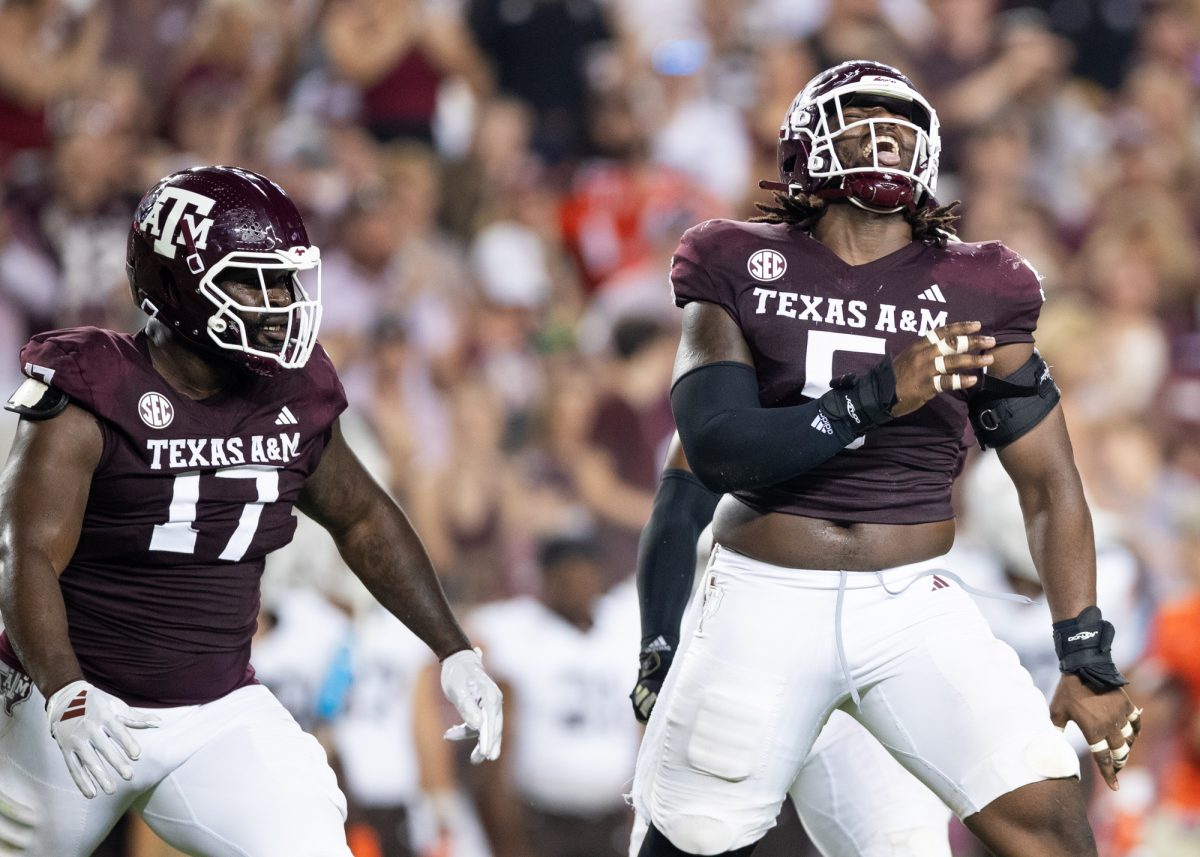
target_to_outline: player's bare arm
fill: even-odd
[[[736,322],[718,305],[696,300],[686,306],[683,313],[681,338],[674,369],[672,383],[676,382],[687,373],[703,365],[721,361],[737,362],[753,367],[753,361],[749,348]]]
[[[1061,407],[1056,406],[1032,430],[998,451],[1001,460],[1018,489],[1030,547],[1056,626],[1072,621],[1096,604],[1095,548],[1091,517],[1074,460]],[[1116,789],[1118,773],[1125,764],[1140,727],[1139,711],[1116,681],[1120,675],[1113,667],[1114,683],[1103,687],[1065,670],[1050,706],[1052,719],[1060,728],[1069,720],[1076,722],[1093,749],[1093,756],[1108,786]],[[1019,344],[997,349],[997,377],[1014,372],[1033,354],[1033,344]],[[1075,635],[1086,640],[1103,632],[1081,627]]]
[[[441,662],[441,684],[445,694],[465,720],[445,733],[446,739],[456,740],[479,738],[471,756],[472,763],[499,758],[502,726],[502,694],[483,669],[479,652],[473,649],[448,604],[427,552],[402,509],[373,479],[347,445],[335,421],[322,461],[307,481],[297,506],[329,531],[346,563],[381,603],[431,648]]]
[[[96,419],[85,410],[69,404],[53,418],[21,421],[11,454],[0,481],[0,506],[10,511],[0,522],[0,603],[12,647],[47,702],[48,725],[76,785],[85,797],[94,798],[100,790],[113,795],[117,789],[109,769],[129,781],[133,776],[132,764],[142,751],[128,729],[154,726],[156,718],[134,715],[122,701],[87,683],[69,638],[67,612],[58,579],[70,561],[79,541],[92,475],[103,454],[103,440]]]
[[[441,661],[455,652],[470,649],[470,642],[453,615],[425,549],[402,508],[374,481],[345,441],[337,423],[320,465],[308,480],[297,506],[329,531],[345,561],[378,600],[429,646]]]
[[[83,677],[68,637],[66,612],[58,578],[75,552],[89,492],[92,473],[101,457],[103,445],[100,430],[93,415],[71,404],[55,417],[38,421],[21,419],[12,451],[0,481],[0,505],[9,512],[0,518],[0,603],[11,642],[32,680],[47,699],[64,686]]]

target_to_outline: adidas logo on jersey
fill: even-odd
[[[815,429],[827,435],[832,435],[833,431],[828,417],[823,412],[819,412],[810,425]]]
[[[932,584],[931,591],[935,591],[942,588],[947,588],[951,585],[937,575],[932,575]]]
[[[947,302],[938,284],[934,283],[919,295],[919,299],[939,303],[945,303]]]
[[[297,419],[285,405],[279,413],[275,421],[275,425],[294,425],[298,423]]]

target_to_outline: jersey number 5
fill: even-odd
[[[149,550],[189,554],[194,554],[198,530],[192,527],[196,519],[201,474],[199,470],[180,473],[175,477],[167,522],[154,526]],[[234,466],[216,470],[214,475],[219,478],[255,479],[258,498],[243,507],[236,529],[218,557],[223,560],[238,561],[244,556],[256,532],[264,505],[277,500],[279,476],[277,468],[256,466]]]
[[[885,338],[829,331],[808,331],[807,342],[804,395],[812,399],[818,398],[830,389],[833,378],[833,364],[835,351],[883,355],[887,352]],[[844,449],[858,449],[864,445],[865,437],[859,437],[847,445]]]

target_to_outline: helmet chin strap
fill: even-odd
[[[878,214],[893,214],[906,210],[915,210],[915,191],[911,180],[881,172],[879,173],[858,173],[843,177],[840,187],[826,189],[818,192],[819,196],[828,199],[847,199],[850,203],[863,210]]]
[[[846,197],[850,203],[859,208],[868,212],[876,214],[891,214],[898,213],[906,209],[903,205],[891,208],[882,208],[869,205],[857,197],[852,195]]]
[[[898,184],[893,188],[880,188],[875,176],[867,176],[865,180],[858,180],[852,176],[843,178],[843,185],[850,184],[850,187],[830,188],[817,192],[817,196],[826,199],[847,199],[850,203],[863,210],[876,214],[894,214],[906,210],[917,210],[913,200],[914,196],[911,185]],[[761,189],[785,193],[794,197],[800,189],[800,185],[768,180],[760,180],[758,184]]]

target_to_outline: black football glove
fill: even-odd
[[[638,678],[630,697],[634,710],[635,716],[640,723],[647,723],[672,662],[675,648],[660,637],[641,650]]]

